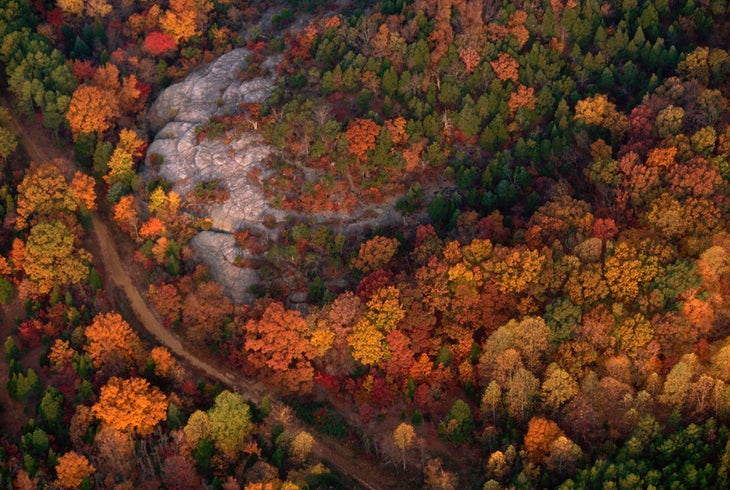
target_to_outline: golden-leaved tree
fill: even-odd
[[[99,400],[91,407],[95,416],[100,419],[103,425],[119,431],[138,435],[143,437],[151,434],[154,427],[160,422],[166,419],[168,404],[167,396],[143,378],[136,377],[129,379],[123,379],[113,376],[101,389]]]

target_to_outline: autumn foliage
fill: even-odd
[[[151,434],[154,427],[166,418],[168,401],[166,396],[155,386],[150,386],[149,382],[141,378],[136,377],[128,379],[113,377],[101,389],[99,399],[92,407],[93,414],[101,420],[102,424],[118,431],[136,434],[140,436],[146,436]]]
[[[58,458],[58,463],[56,467],[56,471],[60,485],[65,488],[76,489],[80,487],[85,478],[90,478],[96,468],[90,463],[86,457],[74,451],[69,451]]]

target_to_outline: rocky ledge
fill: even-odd
[[[234,265],[234,259],[257,259],[236,245],[233,233],[246,229],[256,229],[260,235],[275,239],[280,228],[271,224],[303,219],[333,226],[337,232],[357,233],[377,225],[400,223],[402,218],[391,205],[367,206],[349,215],[325,213],[314,216],[297,216],[271,206],[252,176],[254,170],[259,180],[269,176],[266,161],[275,149],[265,143],[259,133],[251,131],[220,139],[198,138],[199,127],[206,125],[212,117],[236,113],[242,103],[263,103],[275,87],[275,68],[279,60],[270,57],[261,66],[269,75],[248,79],[246,59],[250,52],[244,49],[235,49],[204,68],[190,75],[183,81],[167,88],[151,107],[149,117],[152,129],[158,132],[149,147],[143,174],[146,180],[162,177],[173,184],[173,189],[184,198],[201,183],[215,182],[225,190],[227,198],[224,202],[199,207],[201,216],[211,218],[212,230],[199,233],[191,242],[197,257],[208,265],[214,278],[219,281],[234,300],[248,303],[254,299],[248,290],[259,279],[255,270]]]

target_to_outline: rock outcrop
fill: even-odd
[[[242,102],[264,102],[274,89],[276,76],[271,75],[245,80],[247,49],[235,49],[199,71],[191,74],[185,80],[170,87],[161,94],[150,109],[151,126],[158,133],[149,147],[143,176],[148,180],[160,176],[172,183],[175,191],[183,198],[199,184],[214,181],[224,188],[228,195],[226,202],[204,206],[201,213],[212,220],[212,229],[197,235],[191,242],[197,257],[208,265],[214,278],[219,281],[234,300],[248,302],[253,300],[248,288],[258,280],[256,270],[233,265],[237,258],[239,263],[255,263],[258,259],[236,245],[233,233],[245,229],[255,229],[259,235],[274,241],[280,228],[270,224],[302,219],[322,224],[327,224],[344,234],[359,233],[378,225],[402,223],[403,218],[389,205],[374,206],[363,204],[362,208],[351,214],[322,213],[312,216],[300,216],[272,207],[267,201],[258,183],[251,176],[255,168],[258,180],[266,179],[272,171],[266,168],[266,160],[275,149],[265,143],[260,134],[252,131],[221,139],[198,138],[197,127],[206,125],[214,115],[236,114]],[[270,58],[261,66],[273,74],[278,60]],[[255,259],[248,262],[239,259]]]
[[[247,253],[236,246],[232,233],[246,227],[260,227],[265,215],[283,220],[283,212],[269,206],[260,189],[250,181],[249,174],[255,167],[265,174],[265,161],[272,150],[256,132],[245,133],[228,143],[218,140],[204,139],[198,143],[196,128],[207,123],[212,116],[235,113],[243,102],[264,102],[274,89],[275,79],[273,75],[241,81],[248,65],[245,59],[249,53],[246,49],[236,49],[224,55],[205,68],[188,76],[185,80],[166,89],[158,98],[150,109],[150,126],[158,132],[148,149],[145,176],[151,178],[158,175],[173,183],[175,191],[182,197],[194,190],[198,183],[215,181],[225,188],[229,197],[225,202],[208,206],[205,212],[212,220],[214,232],[202,232],[191,241],[198,258],[208,265],[212,274],[236,301],[251,301],[247,288],[257,280],[256,271],[232,265],[236,257],[245,257]],[[278,59],[269,59],[261,66],[273,73]],[[162,161],[158,168],[152,161]]]

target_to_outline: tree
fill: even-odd
[[[118,431],[136,434],[143,437],[150,435],[154,427],[160,422],[165,420],[167,415],[168,401],[167,397],[156,386],[150,386],[149,382],[141,378],[124,379],[113,377],[101,389],[99,399],[92,407],[93,414],[101,420],[102,424]]]
[[[126,321],[117,313],[100,313],[94,319],[93,323],[85,329],[85,334],[88,340],[85,349],[97,369],[103,369],[115,374],[119,374],[140,364],[142,356],[142,346],[139,338]]]
[[[360,245],[358,256],[352,260],[352,266],[366,273],[375,271],[381,269],[391,261],[397,251],[399,243],[396,238],[389,238],[378,235]]]
[[[541,417],[533,417],[528,424],[528,429],[524,439],[525,448],[527,451],[531,461],[537,464],[542,463],[549,454],[551,444],[559,437],[564,435],[556,423]]]
[[[403,463],[403,469],[406,470],[406,449],[410,448],[413,443],[416,436],[415,431],[412,425],[406,423],[402,423],[393,431],[393,440],[397,448],[402,451]]]
[[[93,18],[97,19],[108,16],[112,11],[112,6],[105,0],[86,0],[86,15]]]
[[[79,282],[88,276],[88,265],[91,260],[91,255],[83,249],[76,249],[74,245],[74,237],[70,229],[62,221],[53,221],[51,222],[42,222],[32,227],[25,248],[25,259],[23,263],[23,268],[29,279],[35,283],[40,294],[47,294],[55,287],[65,287]]]
[[[79,206],[83,206],[88,211],[96,210],[96,203],[95,182],[92,176],[84,174],[77,170],[69,186],[70,193]]]
[[[249,407],[240,395],[224,390],[215,399],[214,405],[208,412],[211,436],[217,446],[224,454],[232,459],[244,446],[246,439],[251,433],[254,427],[251,421]]]
[[[139,223],[139,218],[136,206],[136,201],[134,195],[125,195],[112,207],[112,216],[116,224],[124,231],[131,234],[133,231],[136,236]]]
[[[189,0],[171,0],[169,9],[165,11],[163,16],[160,20],[160,25],[165,32],[174,37],[177,42],[185,41],[202,32],[202,28],[207,20],[207,15],[213,6],[212,2],[204,0],[203,1]]]
[[[295,436],[290,445],[289,452],[289,458],[293,464],[303,464],[307,459],[315,443],[315,439],[307,431],[301,431]]]
[[[187,454],[175,454],[164,458],[161,470],[161,478],[165,488],[173,488],[177,490],[197,490],[205,486],[201,477],[196,470],[195,465],[195,461]],[[225,488],[225,485],[221,488]]]
[[[57,0],[56,5],[65,12],[70,14],[74,14],[80,17],[83,12],[84,8],[84,0]]]
[[[0,127],[0,160],[6,161],[7,157],[14,152],[17,147],[18,142],[16,136],[10,131],[4,127]]]
[[[492,423],[496,424],[497,410],[500,407],[502,399],[502,391],[499,385],[496,381],[492,380],[485,390],[481,398],[480,409],[483,414],[491,413],[492,417]]]
[[[176,361],[167,348],[159,346],[156,346],[150,352],[150,358],[154,363],[154,374],[161,377],[170,377],[174,372],[177,365]]]
[[[612,294],[618,301],[625,302],[633,301],[638,295],[643,284],[650,282],[660,271],[657,258],[639,252],[627,243],[621,242],[615,247],[611,256],[606,260],[604,276]]]
[[[211,433],[210,420],[207,413],[200,410],[197,410],[191,414],[183,430],[188,444],[193,448],[197,446],[202,439],[210,438],[209,437]]]
[[[519,421],[524,421],[533,408],[539,394],[540,386],[539,380],[529,371],[519,366],[512,377],[507,383],[507,390],[504,398],[507,414]]]
[[[91,477],[96,468],[90,463],[86,457],[74,451],[69,451],[58,458],[58,462],[56,467],[56,471],[60,485],[66,488],[75,489],[80,487],[84,480]]]
[[[560,368],[557,364],[553,363],[547,368],[544,380],[542,386],[543,401],[551,410],[556,411],[573,398],[578,392],[578,385],[574,378],[567,372]]]
[[[41,165],[32,163],[22,182],[18,186],[18,194],[16,211],[19,215],[16,224],[16,229],[21,230],[32,224],[32,218],[49,220],[59,214],[76,213],[80,202],[86,202],[85,194],[78,195],[74,190],[70,191],[69,186],[61,170],[63,163],[57,160]],[[79,179],[73,189],[83,183]]]
[[[98,87],[91,85],[81,85],[73,92],[66,117],[73,135],[75,142],[82,133],[93,133],[100,137],[106,131],[112,127],[114,112],[114,107],[110,102],[110,98],[108,92]]]
[[[105,182],[110,186],[120,183],[129,188],[135,175],[133,158],[131,154],[119,147],[117,147],[111,157],[107,164],[108,168],[108,172],[104,177]]]
[[[441,422],[438,427],[439,434],[448,440],[454,442],[464,442],[470,436],[473,429],[473,418],[470,406],[462,400],[458,399],[454,403],[445,421]]]
[[[594,96],[583,99],[577,102],[574,116],[576,120],[582,120],[586,125],[603,127],[609,130],[613,139],[618,140],[625,132],[628,128],[628,118],[622,113],[618,111],[615,104],[609,101],[607,96],[603,94],[599,94]]]
[[[369,119],[364,119],[356,118],[351,121],[345,134],[348,144],[348,151],[357,158],[357,162],[360,163],[367,161],[367,153],[375,148],[376,139],[381,129],[380,125]]]
[[[174,37],[169,34],[162,32],[155,32],[157,31],[148,33],[142,44],[142,49],[154,56],[164,56],[171,53],[177,49],[177,42]]]
[[[689,401],[689,395],[692,382],[696,376],[699,369],[697,356],[694,354],[686,354],[682,358],[671,370],[667,375],[663,387],[663,391],[660,400],[674,408],[681,410]]]
[[[510,80],[516,83],[518,82],[518,72],[519,64],[514,58],[505,52],[500,52],[496,60],[491,61],[490,63],[498,79],[502,81]]]
[[[260,320],[250,320],[244,327],[246,334],[244,346],[249,362],[257,368],[264,368],[273,374],[274,379],[288,389],[295,392],[300,391],[305,392],[311,389],[314,372],[311,361],[315,353],[308,338],[309,330],[307,323],[298,311],[288,310],[279,302],[272,302],[265,310]]]
[[[545,461],[547,468],[562,477],[573,473],[582,455],[582,450],[577,444],[565,436],[561,435],[554,440],[550,446],[549,454]]]
[[[387,286],[376,291],[368,303],[366,311],[355,326],[351,335],[346,339],[352,348],[352,357],[365,365],[374,365],[380,363],[388,351],[388,347],[385,342],[386,335],[395,329],[404,317],[405,313],[400,303],[400,291],[392,286]]]

